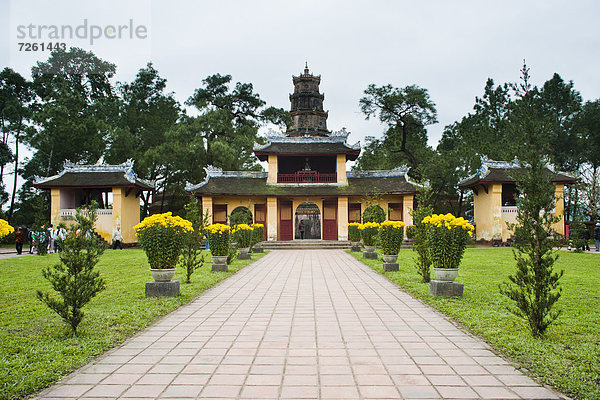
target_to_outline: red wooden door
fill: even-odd
[[[323,204],[323,240],[338,240],[337,225],[337,201],[325,201]]]
[[[254,222],[258,224],[261,224],[265,227],[263,228],[264,234],[264,240],[268,239],[267,238],[266,214],[266,204],[255,204],[254,207]]]
[[[292,206],[292,201],[279,201],[279,240],[284,241],[288,241],[293,239],[293,229]]]

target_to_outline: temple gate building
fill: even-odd
[[[299,239],[348,240],[347,223],[360,221],[363,212],[368,205],[377,204],[382,207],[390,220],[401,220],[408,224],[413,222],[409,212],[413,207],[416,186],[408,180],[408,168],[403,167],[392,170],[347,172],[346,162],[356,160],[360,153],[360,144],[349,144],[347,140],[349,133],[344,130],[332,132],[327,129],[328,112],[323,109],[324,95],[319,92],[320,76],[312,75],[306,66],[302,75],[293,77],[294,92],[290,95],[292,124],[285,133],[267,136],[267,144],[255,146],[254,152],[258,159],[268,163],[268,172],[224,171],[211,167],[206,168],[205,181],[185,188],[192,194],[201,198],[204,211],[210,215],[211,223],[227,223],[229,215],[238,207],[245,207],[252,213],[254,222],[264,224],[266,239],[285,241]]]

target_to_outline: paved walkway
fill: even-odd
[[[236,398],[269,399],[273,398],[416,399],[429,398],[558,399],[560,395],[540,386],[490,351],[489,346],[459,329],[435,311],[401,291],[384,278],[340,250],[274,251],[207,292],[190,304],[170,314],[157,323],[41,394],[42,399],[85,398],[155,399]]]

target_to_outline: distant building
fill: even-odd
[[[259,160],[268,162],[268,172],[223,171],[212,167],[206,168],[206,179],[200,183],[186,187],[190,193],[201,198],[203,207],[214,223],[226,223],[230,214],[238,207],[245,207],[252,213],[254,222],[265,224],[267,240],[291,240],[303,238],[330,240],[348,240],[347,223],[354,221],[360,221],[362,214],[368,204],[377,204],[382,207],[390,220],[402,220],[409,224],[413,221],[409,213],[413,206],[416,186],[408,180],[408,168],[380,171],[346,172],[346,163],[357,159],[360,153],[360,145],[347,143],[348,131],[331,132],[327,128],[328,113],[323,108],[324,95],[319,92],[320,76],[311,75],[307,66],[302,75],[293,77],[294,93],[290,95],[292,124],[284,134],[267,137],[267,144],[255,146],[254,151]]]
[[[495,161],[482,158],[480,169],[473,175],[465,179],[458,184],[461,189],[472,189],[474,196],[474,220],[476,227],[476,239],[489,241],[496,240],[506,241],[513,235],[506,223],[516,223],[518,190],[514,176],[522,169],[517,161],[510,162]],[[567,174],[557,172],[547,169],[555,188],[556,197],[555,214],[560,216],[560,221],[555,224],[555,231],[564,236],[564,185],[575,183],[577,179]]]
[[[140,196],[142,192],[154,190],[154,185],[150,182],[141,179],[134,173],[132,160],[119,165],[85,165],[66,162],[62,171],[57,175],[45,178],[38,178],[33,186],[40,189],[51,189],[51,224],[56,225],[63,222],[68,224],[72,222],[77,208],[89,204],[95,200],[99,205],[95,230],[104,239],[110,243],[112,239],[112,233],[117,226],[121,227],[123,242],[127,244],[138,242],[133,227],[140,222]]]

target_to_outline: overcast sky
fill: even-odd
[[[312,72],[322,76],[321,90],[325,95],[325,108],[329,110],[328,128],[335,131],[345,126],[351,132],[350,141],[364,143],[364,136],[381,136],[383,127],[375,121],[365,121],[357,103],[368,84],[403,86],[413,84],[426,88],[437,106],[439,123],[428,127],[430,144],[436,145],[445,126],[459,119],[472,109],[475,97],[481,95],[486,79],[491,76],[497,83],[517,80],[523,59],[527,61],[534,83],[540,85],[556,72],[566,80],[573,80],[585,100],[600,98],[600,2],[596,1],[346,1],[309,0],[295,1],[190,1],[180,0],[134,1],[121,0],[95,1],[0,0],[0,25],[3,31],[0,43],[0,67],[9,66],[28,76],[35,61],[48,59],[48,52],[18,52],[18,42],[40,42],[31,38],[18,38],[18,25],[82,25],[85,19],[101,27],[123,24],[143,25],[147,30],[146,38],[98,39],[92,46],[87,39],[53,40],[85,48],[117,66],[117,81],[131,81],[139,68],[152,61],[180,102],[185,101],[209,74],[232,74],[234,81],[250,82],[268,105],[289,109],[288,95],[292,90],[291,74],[300,75],[306,60]]]

